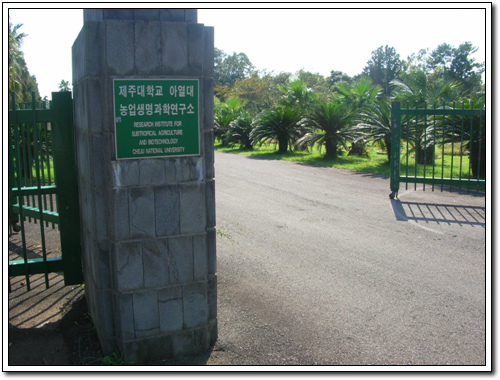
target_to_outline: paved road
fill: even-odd
[[[256,159],[238,155],[216,153],[216,193],[218,237],[217,246],[218,267],[219,341],[205,364],[227,365],[485,365],[485,265],[486,260],[485,197],[479,196],[401,190],[398,200],[389,200],[389,182],[387,178],[328,168],[314,167],[285,162]]]

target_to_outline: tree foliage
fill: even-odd
[[[301,109],[307,109],[314,101],[317,96],[301,79],[295,79],[297,80],[290,81],[284,84],[278,86],[278,88],[283,95],[279,102],[283,105],[289,107],[297,107]]]
[[[467,42],[456,48],[447,44],[440,45],[434,50],[422,49],[402,61],[394,48],[384,45],[373,51],[362,73],[351,77],[340,71],[331,70],[329,78],[300,69],[296,74],[262,72],[256,71],[244,54],[229,56],[219,50],[216,56],[216,66],[226,71],[224,75],[220,73],[216,94],[215,135],[225,144],[240,144],[240,148],[251,149],[254,144],[265,142],[277,144],[279,154],[293,148],[306,149],[316,146],[325,149],[324,157],[336,159],[343,146],[350,154],[356,151],[363,152],[366,143],[378,144],[386,149],[388,162],[391,156],[391,101],[398,100],[411,107],[450,104],[466,95],[479,97],[484,96],[484,86],[481,79],[485,64],[477,64],[470,56],[478,49]],[[425,138],[422,126],[416,125],[406,140],[412,145],[418,162],[432,162],[434,155],[434,141]],[[239,62],[240,70],[233,70],[233,79],[221,80],[230,77],[230,62]],[[470,142],[470,149],[479,154],[485,153],[481,146]],[[471,137],[470,141],[480,141]]]
[[[484,63],[477,63],[472,56],[479,49],[473,46],[471,42],[464,42],[456,48],[446,43],[440,45],[430,53],[429,62],[429,68],[435,70],[442,69],[444,80],[455,81],[462,83],[465,93],[477,93],[481,91],[482,74],[484,71]]]
[[[253,148],[254,143],[251,137],[251,133],[253,129],[252,118],[249,113],[244,112],[230,123],[230,127],[227,134],[227,143],[231,145],[232,144],[239,144],[240,148],[249,150]]]
[[[373,82],[373,83],[382,87],[383,92],[386,96],[390,96],[391,94],[390,82],[398,77],[401,69],[401,60],[395,49],[386,45],[385,47],[381,46],[371,53],[371,57],[367,64],[363,70],[363,74],[367,75]]]
[[[292,147],[296,140],[300,138],[309,128],[298,124],[302,116],[302,111],[297,107],[292,107],[284,105],[279,105],[264,111],[257,115],[253,123],[254,127],[251,134],[251,137],[254,143],[263,142],[278,142],[278,153],[286,153],[289,147]]]
[[[391,152],[391,104],[385,99],[379,99],[381,100],[376,100],[372,103],[367,105],[359,114],[359,122],[355,128],[358,134],[362,135],[373,144],[378,144],[382,146],[386,149],[388,163],[390,162]]]
[[[215,139],[219,140],[223,145],[227,145],[228,141],[227,139],[230,126],[230,123],[238,118],[242,112],[246,102],[240,102],[240,100],[236,98],[232,98],[228,99],[225,103],[221,102],[216,98],[215,102],[214,119],[214,133]]]
[[[453,80],[446,80],[442,78],[432,80],[422,71],[416,71],[404,76],[402,80],[395,80],[391,82],[393,89],[395,99],[415,107],[422,107],[426,104],[434,105],[453,101],[460,98],[463,86],[460,82]]]
[[[340,71],[332,70],[329,77],[327,78],[327,82],[328,82],[331,88],[332,88],[339,82],[345,82],[348,84],[352,83],[353,79],[348,75]]]
[[[59,91],[71,91],[70,85],[69,81],[65,81],[63,78],[60,83],[58,85]]]
[[[352,114],[349,110],[349,105],[345,102],[337,100],[328,100],[318,99],[307,115],[298,124],[310,131],[297,141],[297,147],[307,146],[311,147],[317,143],[320,147],[324,146],[326,151],[325,157],[331,159],[336,159],[338,155],[338,145],[341,144],[346,148],[348,142],[354,140],[353,130],[350,128],[352,120]]]
[[[8,34],[8,85],[9,93],[14,92],[16,96],[16,102],[18,103],[31,101],[31,93],[35,91],[36,100],[40,99],[36,78],[34,75],[30,75],[21,49],[24,38],[28,35],[19,31],[23,24],[18,24],[14,25],[9,17]],[[9,106],[11,103],[11,99],[9,95]]]
[[[362,78],[348,85],[346,82],[340,82],[336,87],[337,93],[337,97],[345,103],[348,107],[349,112],[352,114],[359,114],[364,108],[378,97],[382,90],[381,86],[373,83],[369,78]]]
[[[274,76],[267,74],[262,76],[256,75],[246,79],[236,81],[232,87],[227,91],[226,98],[236,98],[246,102],[245,110],[254,116],[264,110],[273,107],[281,96],[281,92],[278,90],[279,86],[285,83],[289,75],[283,76]]]
[[[254,68],[254,67],[245,53],[233,53],[230,55],[215,47],[214,54],[214,82],[215,86],[231,87],[238,79],[241,80],[249,77]]]
[[[457,82],[462,85],[460,92],[455,99],[465,96],[481,97],[484,93],[482,78],[485,68],[484,62],[479,63],[471,56],[479,49],[468,42],[464,42],[457,48],[449,44],[445,43],[438,45],[434,50],[426,49],[422,49],[417,53],[410,55],[402,65],[402,71],[399,79],[405,83],[414,72],[421,72],[426,78],[427,82],[435,86],[440,86],[432,82]]]

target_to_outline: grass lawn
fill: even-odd
[[[329,167],[390,176],[390,168],[386,152],[381,152],[379,148],[367,145],[368,156],[348,156],[346,151],[342,150],[340,156],[335,160],[323,158],[324,151],[320,152],[316,145],[312,150],[304,151],[289,151],[284,154],[277,153],[277,144],[264,144],[257,146],[252,150],[245,150],[238,147],[223,147],[220,142],[215,142],[215,151],[252,156],[269,159],[289,161],[318,166]],[[425,172],[425,177],[466,179],[472,177],[472,172],[469,172],[469,161],[468,154],[454,151],[453,156],[450,147],[437,146],[435,151],[436,155],[433,165],[415,165],[415,160],[411,151],[407,155],[405,145],[402,143],[400,163],[400,175],[411,177],[416,176],[423,177]],[[484,191],[484,183],[479,190]],[[477,187],[473,184],[472,188]]]
[[[326,159],[323,157],[324,151],[320,152],[316,145],[312,150],[306,151],[289,151],[284,154],[277,153],[277,146],[273,144],[265,144],[256,147],[252,150],[244,150],[237,147],[223,147],[219,142],[215,142],[215,151],[226,152],[271,159],[289,161],[318,166],[328,167],[380,174],[390,176],[390,167],[388,162],[386,153],[379,154],[375,147],[368,147],[368,157],[348,156],[344,149],[336,160]]]

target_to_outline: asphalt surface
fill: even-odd
[[[217,152],[215,156],[216,185],[218,303],[219,337],[214,348],[204,355],[161,362],[155,365],[191,366],[196,365],[233,366],[237,370],[245,370],[247,366],[315,365],[349,367],[315,367],[324,370],[362,368],[351,366],[464,365],[482,370],[487,363],[485,349],[487,328],[486,295],[486,272],[487,262],[485,196],[442,192],[400,190],[399,199],[389,200],[389,181],[387,177],[278,161],[265,160]],[[36,279],[31,292],[26,292],[23,277],[11,281],[12,291],[9,295],[9,324],[27,336],[25,340],[14,341],[20,352],[32,358],[31,348],[39,350],[28,335],[41,328],[50,332],[43,336],[51,354],[39,358],[48,365],[58,365],[54,358],[68,357],[70,348],[52,330],[60,329],[60,322],[82,291],[80,287],[64,287],[60,274],[50,278],[51,288],[46,291],[42,278]],[[18,237],[9,238],[9,255],[18,249]],[[35,253],[40,248],[35,241],[29,248]]]
[[[486,330],[486,241],[485,196],[433,191],[400,190],[397,200],[389,200],[389,181],[386,177],[277,161],[257,159],[239,155],[216,153],[216,173],[218,305],[219,339],[214,350],[204,364],[221,365],[462,365],[483,366],[486,362],[485,342]]]

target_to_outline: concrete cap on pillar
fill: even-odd
[[[95,21],[99,22],[105,20],[131,20],[156,21],[179,22],[197,23],[197,9],[84,9],[84,23],[88,21]]]

